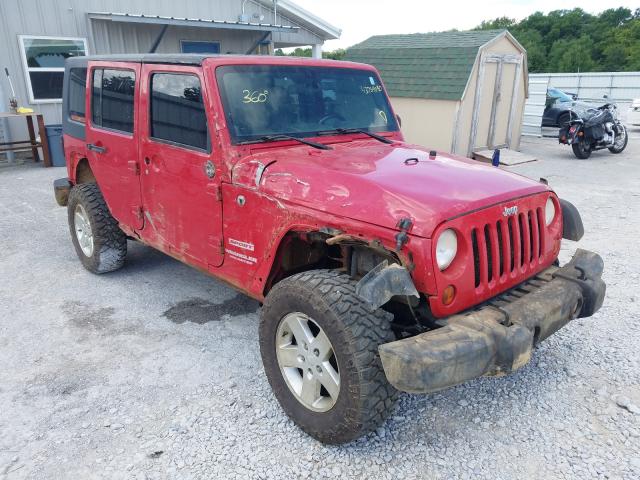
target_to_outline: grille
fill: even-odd
[[[490,283],[512,274],[524,274],[536,265],[545,249],[544,222],[543,209],[539,207],[534,209],[522,211],[515,215],[503,218],[499,220],[471,228],[471,242],[473,251],[475,280],[475,287],[479,287]]]

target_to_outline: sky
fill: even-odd
[[[470,1],[450,0],[431,1],[423,0],[292,0],[297,4],[342,30],[342,37],[338,40],[327,41],[323,47],[325,51],[348,47],[376,34],[429,32],[453,29],[463,30],[475,27],[482,21],[504,16],[520,20],[537,11],[548,12],[554,10],[579,7],[590,13],[597,13],[609,8],[626,7],[634,10],[640,6],[640,1],[616,0],[613,4],[605,0],[582,0],[578,2],[567,2],[560,0],[481,0]]]

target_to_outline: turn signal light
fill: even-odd
[[[454,299],[455,297],[455,292],[456,294],[455,288],[453,285],[449,285],[444,289],[442,297],[442,303],[445,305],[450,305]]]

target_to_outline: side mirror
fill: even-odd
[[[609,98],[607,94],[604,94],[603,97],[604,99],[608,99]]]
[[[576,94],[572,94],[571,96],[573,100],[577,100],[578,99],[578,95]]]
[[[396,113],[396,118],[399,126],[402,127],[402,122],[401,117],[397,114]]]

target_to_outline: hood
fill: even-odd
[[[333,150],[319,150],[304,146],[268,149],[241,159],[233,167],[232,181],[282,200],[320,211],[394,229],[401,218],[410,217],[413,222],[412,234],[428,238],[439,223],[450,218],[497,203],[518,197],[548,190],[545,185],[527,178],[472,160],[440,152],[433,159],[421,148],[400,143],[389,145],[365,140],[332,144]]]

